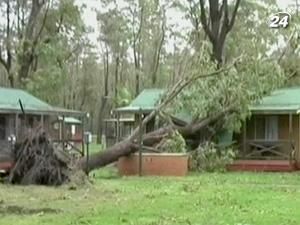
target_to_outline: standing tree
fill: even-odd
[[[219,68],[224,62],[224,49],[226,37],[233,27],[236,17],[240,3],[240,0],[236,0],[234,6],[233,10],[230,17],[230,6],[227,0],[222,0],[221,2],[216,0],[208,0],[208,10],[206,7],[204,0],[188,0],[190,8],[190,13],[193,25],[199,37],[200,22],[205,33],[209,39],[212,45],[212,53],[211,55],[212,59],[216,61]]]

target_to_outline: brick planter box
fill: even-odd
[[[185,176],[188,171],[188,154],[180,153],[142,153],[142,175],[165,176]],[[134,175],[139,175],[139,156],[137,153],[129,156],[120,158],[118,162],[118,168],[119,174],[123,176]]]

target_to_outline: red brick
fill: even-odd
[[[227,166],[227,169],[231,171],[259,171],[280,172],[289,172],[294,171],[296,170],[296,166],[294,162],[290,162],[289,160],[236,160],[231,164]]]
[[[166,153],[142,153],[142,175],[166,176],[185,176],[188,171],[188,154]],[[139,175],[139,154],[133,154],[128,157],[123,157],[119,159],[118,164],[118,168],[120,175]]]

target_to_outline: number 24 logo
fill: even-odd
[[[272,15],[269,20],[269,27],[272,28],[281,28],[279,27],[286,28],[288,26],[291,18],[291,15],[289,13],[283,12],[279,12],[277,13]]]

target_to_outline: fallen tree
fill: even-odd
[[[139,150],[139,146],[137,138],[141,129],[143,129],[148,122],[152,119],[165,107],[179,94],[181,93],[183,89],[190,85],[197,80],[212,77],[218,75],[227,71],[236,63],[238,59],[235,59],[233,63],[227,66],[207,74],[198,74],[194,76],[184,78],[180,80],[162,97],[162,101],[155,110],[143,119],[141,126],[136,128],[132,134],[126,139],[110,147],[104,151],[94,154],[89,157],[88,166],[86,158],[82,158],[79,163],[79,167],[84,170],[88,172],[95,169],[105,166],[118,160],[120,157],[129,155]],[[152,132],[143,135],[142,141],[144,146],[152,146],[158,143],[171,132],[176,129],[183,137],[187,137],[193,135],[202,130],[206,128],[213,123],[222,118],[228,114],[235,111],[234,106],[231,106],[218,113],[213,114],[206,118],[198,118],[192,121],[192,123],[185,126],[178,126],[174,124],[169,119],[170,125],[166,126]]]
[[[160,128],[159,129],[143,135],[142,141],[144,146],[153,146],[161,141],[173,131],[176,130],[185,138],[194,135],[199,132],[203,131],[208,133],[208,126],[213,124],[217,121],[222,119],[226,115],[235,111],[234,108],[229,108],[211,117],[202,120],[198,122],[193,124],[189,124],[181,127],[173,124]],[[86,171],[90,171],[98,168],[103,167],[118,160],[120,157],[129,155],[139,150],[139,146],[137,138],[133,138],[133,136],[127,139],[116,144],[102,152],[96,153],[90,156],[88,166],[84,157],[80,161],[80,168]]]
[[[229,66],[207,74],[194,76],[180,80],[172,89],[163,96],[163,100],[156,109],[143,119],[141,127],[137,127],[129,138],[116,144],[102,152],[91,155],[87,164],[86,158],[81,158],[75,165],[71,164],[71,158],[63,150],[52,143],[45,132],[40,127],[32,133],[28,134],[26,138],[20,142],[16,144],[13,153],[14,165],[9,174],[8,181],[13,184],[30,184],[59,185],[71,180],[70,178],[74,171],[81,170],[88,172],[95,169],[103,167],[118,160],[120,157],[125,156],[138,151],[139,147],[137,138],[141,129],[166,106],[186,87],[196,80],[201,78],[205,78],[217,75],[229,69]],[[229,113],[233,113],[234,107],[230,107],[220,112],[213,114],[209,117],[195,120],[192,123],[185,126],[177,126],[170,121],[163,127],[149,133],[143,135],[142,141],[144,146],[153,146],[160,142],[173,131],[176,130],[184,137],[192,136],[202,130],[207,131],[208,126],[215,125],[218,121]]]
[[[245,68],[242,63],[240,71],[228,71],[236,62],[235,60],[233,64],[213,72],[202,75],[201,74],[183,78],[167,92],[166,92],[157,108],[144,118],[140,126],[135,129],[131,136],[124,140],[101,152],[94,154],[89,157],[88,164],[86,158],[81,158],[76,162],[75,166],[70,166],[70,162],[60,158],[60,150],[54,147],[47,137],[38,133],[32,137],[27,138],[22,143],[17,145],[15,151],[15,166],[11,171],[9,178],[10,183],[16,183],[27,184],[32,183],[39,184],[58,185],[70,180],[70,174],[75,171],[84,171],[88,172],[95,169],[103,167],[118,160],[120,157],[129,155],[139,150],[139,135],[147,123],[157,115],[165,118],[165,125],[156,130],[142,135],[143,146],[147,148],[157,147],[162,143],[176,131],[185,139],[195,141],[196,147],[202,143],[210,140],[219,131],[234,121],[240,122],[246,118],[249,102],[259,99],[277,86],[282,77],[275,66],[271,63],[263,62],[262,68],[262,72],[266,71],[266,76],[259,74],[253,76],[249,76],[249,72],[253,71],[249,67]],[[181,97],[186,93],[193,96],[195,100],[189,105],[182,104],[182,106],[189,109],[197,107],[194,102],[201,106],[195,115],[191,123],[183,125],[174,124],[171,119],[166,110],[175,101],[184,102]],[[199,96],[204,96],[204,101],[198,104]],[[204,78],[209,78],[200,82],[196,82]],[[273,78],[272,83],[265,83]],[[182,91],[187,87],[189,87],[188,91]]]

